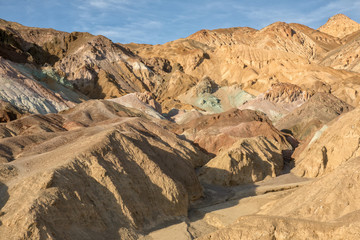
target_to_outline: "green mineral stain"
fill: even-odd
[[[233,107],[237,107],[242,105],[246,102],[256,97],[250,94],[245,91],[241,90],[238,91],[240,92],[236,92],[235,94],[229,94],[228,97],[229,102]]]
[[[206,93],[199,96],[195,104],[196,106],[209,112],[218,113],[223,112],[223,109],[221,105],[221,100],[211,94]]]
[[[37,80],[42,81],[48,83],[49,80],[51,80],[66,87],[70,89],[74,88],[71,82],[70,82],[64,77],[62,77],[55,71],[50,67],[47,68],[39,69],[32,67],[28,67],[27,65],[19,64],[15,67],[26,76],[29,78],[31,78],[35,77]]]

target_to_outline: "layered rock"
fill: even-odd
[[[353,109],[353,107],[329,93],[317,93],[308,100],[308,101],[278,121],[275,125],[278,129],[285,130],[289,130],[298,140],[302,141],[311,136],[316,131],[322,127],[325,124],[336,118],[336,117]]]
[[[280,119],[296,108],[297,108],[303,104],[314,94],[310,91],[304,90],[298,86],[293,84],[287,83],[277,83],[272,85],[272,87],[264,93],[259,95],[255,98],[246,102],[246,103],[240,106],[239,105],[239,109],[247,109],[258,110],[264,112],[274,123]]]
[[[25,65],[14,63],[1,57],[0,58],[0,80],[1,84],[0,91],[0,99],[10,103],[24,112],[37,113],[45,114],[46,113],[54,113],[75,106],[75,104],[80,102],[87,98],[79,93],[74,92],[63,83],[60,82],[61,78],[56,79],[56,76],[48,76],[45,71],[43,72],[30,65]],[[39,78],[37,78],[33,75],[39,75]],[[42,82],[37,80],[42,78]]]
[[[337,69],[343,69],[356,72],[360,72],[360,66],[359,68],[360,58],[359,59],[360,52],[359,48],[360,44],[360,32],[359,34],[360,28],[359,31],[354,33],[348,41],[344,45],[333,50],[328,53],[321,62],[321,64]]]
[[[249,110],[232,109],[226,112],[218,114],[206,115],[200,117],[178,127],[177,133],[182,135],[188,139],[193,141],[208,152],[216,154],[229,148],[238,140],[242,138],[246,138],[258,136],[264,136],[279,143],[282,150],[293,148],[286,140],[286,135],[282,133],[273,126],[268,118],[262,113]]]

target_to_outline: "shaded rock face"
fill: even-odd
[[[90,101],[63,113],[44,116],[31,115],[0,126],[3,134],[1,144],[6,151],[1,153],[1,166],[9,170],[0,172],[1,182],[7,186],[6,192],[11,198],[5,201],[1,197],[0,235],[7,238],[43,238],[56,239],[63,238],[102,239],[115,238],[136,239],[137,232],[150,228],[165,221],[185,216],[190,202],[202,196],[202,190],[194,170],[195,166],[204,164],[208,157],[189,143],[182,140],[156,123],[146,119],[145,115],[117,104],[104,101]],[[70,125],[70,121],[78,123]],[[29,182],[24,186],[23,182]]]
[[[283,129],[291,131],[294,137],[301,141],[313,135],[315,131],[319,129],[325,124],[329,122],[344,113],[351,111],[353,107],[329,93],[317,93],[308,100],[308,101],[278,121],[275,125],[279,129]]]
[[[271,141],[264,137],[258,136],[260,137],[247,138],[239,140],[236,142],[228,149],[219,153],[216,157],[211,160],[199,170],[199,177],[200,181],[210,184],[213,184],[225,186],[230,186],[260,181],[268,177],[275,177],[283,170],[283,156],[279,144],[275,141]]]
[[[247,138],[257,136],[264,136],[279,143],[282,150],[287,149],[292,149],[291,145],[287,141],[285,135],[275,128],[267,117],[262,113],[250,110],[245,110],[233,109],[226,112],[218,114],[206,115],[200,117],[178,127],[177,133],[180,134],[193,141],[208,152],[216,154],[227,149],[232,146],[235,142],[241,138]]]
[[[19,118],[22,116],[22,113],[8,102],[0,101],[0,122],[7,122],[18,119]]]

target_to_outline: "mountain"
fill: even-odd
[[[338,14],[334,16],[333,16],[322,26],[317,29],[322,32],[323,32],[335,37],[342,38],[352,33],[360,30],[360,24],[354,21],[348,17],[342,14]]]

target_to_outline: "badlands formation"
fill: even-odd
[[[360,239],[360,24],[339,13],[317,30],[295,23],[276,22],[260,30],[244,27],[199,31],[185,38],[159,45],[115,43],[105,37],[78,32],[68,33],[54,30],[29,27],[0,19],[0,239],[274,239]]]

